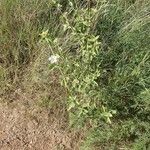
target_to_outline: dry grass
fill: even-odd
[[[146,143],[148,138],[147,134],[149,130],[149,83],[150,79],[149,68],[149,30],[150,18],[149,11],[150,5],[149,0],[116,0],[98,1],[96,6],[96,0],[88,1],[75,1],[73,12],[66,0],[60,1],[62,5],[61,12],[58,8],[59,5],[53,3],[52,0],[1,0],[0,3],[0,92],[0,114],[2,114],[0,118],[0,149],[5,150],[10,149],[14,149],[18,150],[23,149],[35,149],[39,150],[46,149],[59,150],[71,149],[78,150],[83,139],[84,134],[88,135],[85,147],[91,149],[90,145],[95,144],[100,149],[106,149],[114,146],[118,148],[122,147],[126,144],[130,146],[136,142],[135,146],[135,150],[140,150],[137,148],[141,143],[142,147]],[[48,58],[51,54],[51,48],[49,44],[40,41],[41,39],[39,34],[49,28],[49,38],[53,39],[58,38],[59,43],[64,52],[69,52],[66,56],[74,54],[74,49],[79,48],[76,41],[69,32],[63,32],[62,28],[62,13],[68,11],[72,15],[68,15],[70,23],[74,28],[74,18],[79,10],[86,7],[98,7],[98,13],[91,31],[95,35],[99,35],[101,44],[101,48],[99,54],[97,62],[101,62],[99,66],[101,73],[100,77],[96,81],[99,85],[99,89],[102,93],[102,97],[99,98],[108,108],[117,110],[117,116],[112,119],[112,126],[98,120],[98,128],[88,134],[87,131],[69,128],[69,116],[66,106],[68,93],[60,84],[60,72],[56,70],[52,72],[50,72]],[[54,45],[52,50],[57,51],[57,46]],[[130,141],[130,136],[137,136]],[[93,126],[87,126],[88,130]],[[72,79],[69,84],[72,85]],[[118,124],[113,123],[116,121]]]

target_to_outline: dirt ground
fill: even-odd
[[[61,105],[52,109],[49,109],[41,108],[34,103],[32,99],[32,97],[28,97],[23,93],[19,92],[14,94],[12,94],[12,100],[14,95],[16,100],[12,102],[8,105],[7,103],[0,103],[0,150],[77,150],[79,149],[79,145],[82,139],[81,132],[79,131],[71,131],[67,129],[68,123],[66,111],[63,109]]]

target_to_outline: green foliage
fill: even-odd
[[[90,33],[91,29],[91,25],[95,19],[96,11],[92,9],[91,10],[87,9],[79,9],[79,10],[75,12],[76,18],[73,20],[72,25],[69,22],[69,20],[66,15],[65,17],[66,24],[63,25],[69,30],[70,39],[75,41],[74,42],[79,46],[76,50],[77,54],[70,56],[69,60],[66,61],[68,62],[64,62],[62,67],[64,82],[66,83],[62,83],[67,87],[70,97],[69,95],[68,104],[69,104],[68,109],[69,110],[71,114],[69,115],[76,117],[75,121],[82,119],[83,121],[87,116],[93,118],[93,114],[96,118],[96,116],[93,111],[99,111],[99,114],[110,122],[109,117],[112,115],[101,108],[101,106],[99,99],[100,95],[100,91],[98,89],[98,84],[94,81],[100,76],[100,72],[98,68],[99,64],[98,60],[96,62],[99,49],[101,49],[101,44],[98,40],[99,36],[95,36],[94,34]],[[105,112],[105,115],[101,114]],[[99,108],[98,110],[96,109]]]
[[[66,39],[65,46],[59,40],[58,43],[59,54],[61,57],[61,62],[57,67],[61,70],[62,76],[62,85],[64,85],[68,91],[68,109],[70,116],[70,120],[72,125],[84,126],[88,121],[92,127],[95,128],[96,134],[98,134],[98,138],[94,135],[93,139],[94,142],[98,140],[100,142],[107,143],[111,140],[115,142],[110,142],[114,148],[118,148],[116,143],[123,141],[121,140],[132,142],[141,136],[146,134],[150,119],[149,89],[150,73],[149,65],[150,67],[149,47],[150,35],[149,37],[150,29],[150,18],[148,13],[147,13],[150,7],[149,2],[142,3],[139,1],[111,1],[98,1],[93,5],[76,5],[76,10],[74,5],[69,6],[66,12],[62,14],[62,28],[64,33],[63,37]],[[123,120],[123,123],[119,124],[114,124],[117,126],[112,128],[105,123],[111,123],[111,118],[118,121]],[[143,133],[138,134],[136,131],[141,125],[141,123],[145,124]],[[99,126],[104,120],[105,122],[103,126],[104,132],[101,131]],[[52,50],[53,48],[53,41],[51,41]],[[134,125],[136,119],[136,125]]]
[[[110,149],[115,150],[120,148],[125,149],[134,149],[132,150],[148,149],[149,147],[149,134],[150,130],[149,125],[147,122],[141,122],[140,120],[136,120],[130,119],[132,120],[128,120],[121,122],[113,122],[113,124],[111,125],[107,125],[104,123],[100,123],[100,124],[99,128],[95,128],[90,131],[89,132],[87,137],[85,141],[82,146],[82,149],[91,149],[91,147],[89,146],[93,145],[98,149],[100,148],[108,150]],[[135,141],[134,143],[134,139],[136,139]]]
[[[90,145],[103,149],[133,149],[137,150],[148,149],[149,144],[150,100],[150,54],[149,50],[150,46],[150,17],[149,12],[150,8],[150,4],[149,0],[139,1],[141,0],[93,0],[89,1],[61,0],[35,0],[31,1],[13,0],[2,0],[2,15],[0,27],[1,29],[0,33],[3,35],[1,39],[2,47],[0,58],[0,86],[4,87],[9,80],[14,81],[19,75],[23,68],[34,61],[38,67],[36,58],[41,58],[41,49],[40,44],[44,45],[51,55],[56,56],[60,56],[58,62],[50,64],[49,67],[52,71],[60,72],[61,85],[66,89],[68,95],[67,106],[71,126],[90,126],[86,140],[83,145],[83,149],[93,149]],[[50,105],[49,99],[45,98],[40,104],[45,107]],[[41,75],[48,83],[46,74],[43,70]]]
[[[87,8],[81,8],[73,12],[65,12],[62,17],[63,27],[64,33],[65,31],[67,35],[69,40],[73,42],[77,48],[75,53],[71,55],[67,53],[63,55],[63,48],[58,44],[57,48],[60,50],[58,55],[62,56],[62,63],[58,67],[62,73],[62,83],[67,89],[69,94],[68,99],[68,109],[70,116],[71,124],[75,124],[75,122],[81,122],[77,125],[84,123],[85,119],[90,118],[95,121],[100,118],[106,120],[106,122],[110,123],[110,117],[112,117],[112,111],[107,109],[102,103],[101,98],[101,92],[97,83],[96,80],[100,75],[101,71],[99,68],[100,62],[96,60],[98,60],[99,51],[101,48],[101,44],[99,41],[99,36],[95,36],[91,31],[91,27],[96,19],[97,9],[95,8],[91,9]],[[52,38],[48,37],[44,37],[46,41],[50,43],[52,49],[56,47],[56,42],[55,44],[56,39],[52,40]],[[70,13],[74,16],[74,20],[71,19]],[[71,42],[67,44],[72,44]],[[54,53],[54,50],[51,52]],[[73,10],[73,5],[72,8]]]

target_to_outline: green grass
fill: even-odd
[[[1,22],[0,27],[1,42],[0,49],[0,95],[4,95],[8,94],[10,90],[14,90],[18,84],[24,87],[28,90],[37,90],[36,93],[42,95],[40,104],[45,107],[51,104],[46,96],[41,94],[41,90],[47,92],[50,88],[54,93],[52,84],[56,75],[61,77],[56,79],[63,79],[62,84],[67,92],[69,99],[66,100],[69,108],[70,122],[76,122],[77,126],[86,126],[90,125],[89,131],[83,145],[83,149],[113,149],[115,150],[120,148],[138,150],[147,150],[150,146],[149,140],[150,112],[150,44],[150,4],[149,0],[94,0],[89,2],[85,1],[69,1],[65,0],[61,1],[41,0],[1,0],[0,5]],[[55,69],[51,72],[48,58],[52,53],[60,55],[61,60],[58,66],[60,70]],[[40,34],[48,29],[48,34],[42,40]],[[59,97],[59,90],[54,95]]]

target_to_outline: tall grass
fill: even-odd
[[[40,0],[35,0],[31,1],[29,0],[25,1],[21,0],[2,0],[0,6],[1,18],[0,29],[1,39],[0,62],[1,66],[0,70],[1,74],[0,73],[1,80],[0,80],[2,88],[7,89],[11,88],[11,85],[14,83],[20,82],[19,76],[23,73],[24,69],[31,63],[35,61],[42,51],[40,46],[37,44],[39,40],[39,35],[45,27],[51,27],[52,29],[55,24],[54,15],[52,18],[53,12],[49,9],[51,6],[51,1],[47,0],[42,1]]]
[[[36,81],[41,86],[46,84],[50,81],[47,61],[48,55],[58,53],[62,60],[56,65],[61,71],[62,83],[68,92],[68,111],[70,115],[71,122],[74,120],[73,124],[84,126],[90,126],[90,129],[82,149],[115,149],[124,148],[139,150],[148,149],[149,145],[150,99],[150,86],[150,54],[149,50],[150,46],[150,4],[149,0],[113,0],[71,1],[32,0],[34,1],[12,0],[2,0],[0,5],[1,21],[0,28],[1,37],[0,66],[0,81],[1,95],[15,83],[20,82],[25,74],[29,74],[26,78],[31,78],[28,80]],[[43,39],[38,35],[48,29],[48,33]],[[89,147],[94,144],[94,148]]]

